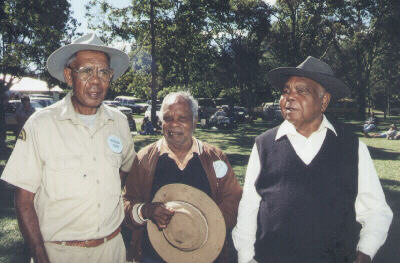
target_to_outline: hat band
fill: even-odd
[[[182,201],[172,201],[165,204],[166,207],[175,211],[175,213],[167,227],[163,229],[163,233],[166,240],[174,247],[182,251],[193,251],[202,247],[208,239],[208,226],[206,218],[198,208],[189,203]]]

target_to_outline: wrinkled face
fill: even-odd
[[[173,103],[167,104],[163,107],[162,117],[163,115],[162,126],[163,134],[168,144],[177,147],[185,145],[191,144],[192,136],[194,130],[193,117],[191,110],[187,102],[181,97],[177,97]]]
[[[325,92],[322,86],[316,82],[310,79],[302,77],[292,76],[287,81],[283,89],[280,101],[280,105],[283,117],[294,125],[298,129],[306,129],[318,125],[322,119],[322,115],[325,111],[330,101],[330,94]]]
[[[110,86],[110,80],[106,81],[99,77],[99,72],[109,69],[109,62],[107,57],[103,52],[95,51],[91,51],[80,51],[76,53],[76,57],[69,67],[64,69],[64,76],[67,84],[73,87],[74,93],[72,100],[75,110],[81,114],[92,114],[96,113],[97,109],[104,99]],[[83,79],[81,73],[75,72],[87,68],[93,68],[93,76],[87,79]]]

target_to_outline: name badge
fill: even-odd
[[[117,153],[121,153],[123,148],[122,142],[121,142],[120,138],[114,135],[110,135],[107,140],[109,146],[112,151],[112,152]]]
[[[216,175],[217,178],[223,178],[226,174],[228,170],[228,168],[225,162],[221,160],[219,160],[214,162],[213,161],[213,165]]]

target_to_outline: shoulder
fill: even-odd
[[[256,142],[261,142],[267,140],[274,139],[280,126],[276,126],[276,127],[270,129],[264,132],[255,138]]]
[[[59,115],[60,109],[59,105],[54,104],[47,107],[34,112],[27,121],[25,125],[30,125],[38,128],[42,128],[46,129],[46,124],[55,120],[56,120],[58,115]]]
[[[210,156],[216,156],[220,157],[225,156],[225,153],[219,148],[213,145],[203,141],[196,139],[199,145],[199,148],[200,154],[204,154]]]
[[[159,153],[159,148],[158,146],[159,140],[146,146],[140,150],[137,154],[137,159],[140,161],[147,160]]]
[[[117,109],[103,104],[104,110],[107,114],[114,119],[119,120],[125,120],[127,119],[126,115]]]

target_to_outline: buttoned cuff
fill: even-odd
[[[138,203],[140,204],[135,204],[132,209],[132,216],[135,222],[139,224],[145,224],[148,219],[144,219],[142,216],[141,211],[141,209],[144,204],[145,203]]]

